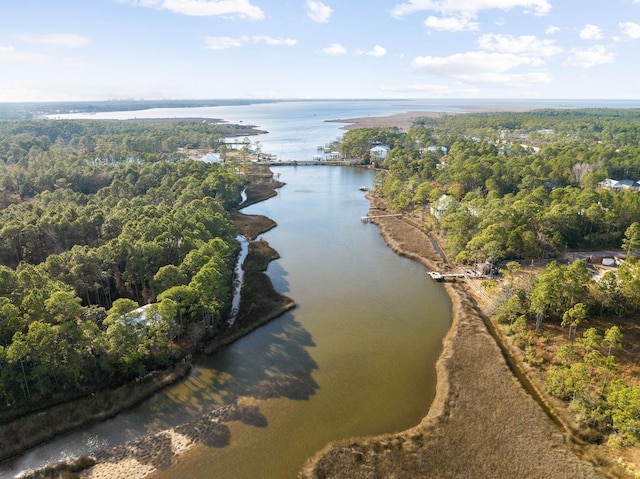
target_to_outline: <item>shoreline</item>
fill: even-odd
[[[436,364],[436,394],[426,416],[414,427],[401,433],[340,441],[329,445],[310,459],[300,474],[300,478],[365,478],[388,477],[417,479],[434,477],[445,478],[467,477],[498,478],[510,477],[545,478],[594,478],[602,475],[590,462],[581,458],[571,436],[557,425],[526,390],[512,372],[501,349],[488,331],[482,311],[476,303],[473,294],[464,283],[445,283],[453,308],[452,324],[443,341],[443,350]],[[379,218],[372,221],[380,228],[380,233],[390,248],[398,254],[417,260],[432,270],[445,262],[427,240],[424,232],[400,218]],[[372,199],[371,206],[380,206],[377,199]]]
[[[139,382],[126,384],[117,389],[104,391],[17,419],[3,425],[0,443],[4,461],[9,462],[33,448],[58,436],[110,418],[145,401],[161,390],[188,375],[193,365],[185,361],[167,370],[151,372]],[[245,274],[238,313],[235,322],[203,349],[204,354],[210,355],[295,307],[295,301],[276,292],[266,272],[268,264],[280,255],[263,240],[254,240],[257,236],[276,226],[275,222],[264,216],[242,214],[239,210],[247,206],[273,197],[284,183],[264,180],[273,178],[268,166],[255,166],[250,176],[255,180],[246,188],[247,199],[230,212],[238,232],[246,237],[249,243],[249,253],[243,263]],[[55,464],[21,476],[25,478],[54,477],[46,474],[78,474],[82,477],[108,478],[133,477],[141,478],[153,472],[157,467],[148,468],[147,460],[165,466],[168,455],[176,459],[178,454],[199,443],[209,443],[221,424],[231,416],[236,419],[251,414],[250,409],[237,404],[222,406],[202,417],[171,429],[162,431],[135,441],[107,448],[89,456],[81,456],[69,461]],[[52,431],[43,431],[42,424],[50,423],[55,418],[65,417],[78,418],[61,424]],[[91,414],[87,412],[99,396],[103,402],[111,404],[111,409]],[[16,443],[15,437],[24,437],[26,433],[32,439],[27,443]],[[162,449],[168,444],[170,453]],[[156,459],[160,454],[165,459]]]
[[[361,128],[368,128],[394,126],[406,131],[412,126],[416,119],[426,117],[431,118],[435,118],[448,115],[457,115],[469,113],[512,112],[526,112],[550,107],[542,105],[470,105],[460,105],[460,111],[443,112],[425,111],[412,111],[384,116],[359,117],[342,119],[327,120],[328,122],[339,123],[343,123],[342,130],[351,130]]]
[[[300,477],[597,477],[591,465],[579,460],[570,447],[571,439],[547,420],[542,434],[539,431],[528,434],[536,436],[540,446],[532,447],[531,444],[524,444],[520,436],[539,421],[546,422],[536,416],[528,416],[531,405],[525,400],[528,418],[522,428],[510,431],[495,417],[496,410],[487,423],[497,427],[489,439],[486,428],[474,429],[475,435],[457,431],[454,439],[447,437],[462,418],[483,426],[484,416],[471,407],[476,400],[473,387],[478,387],[478,374],[467,375],[465,383],[458,375],[465,372],[459,351],[472,355],[475,340],[485,355],[476,355],[477,361],[470,364],[491,368],[494,365],[494,355],[499,367],[494,371],[482,371],[489,378],[495,373],[501,386],[516,383],[515,389],[525,391],[506,365],[504,358],[486,329],[481,312],[474,303],[472,293],[458,283],[445,285],[453,306],[453,323],[443,341],[443,350],[436,365],[437,372],[436,394],[427,414],[416,427],[397,434],[343,441],[328,446],[311,459]],[[179,454],[200,441],[214,441],[221,434],[221,423],[247,409],[238,404],[224,406],[198,419],[167,431],[163,431],[132,443],[116,446],[111,457],[108,452],[97,453],[95,458],[79,458],[77,471],[83,471],[79,477],[144,477],[156,469],[148,469],[149,464],[164,466],[167,460],[175,461]],[[401,235],[392,231],[399,228],[396,222],[418,230],[406,221],[393,218],[373,220],[391,250],[420,262],[430,269],[439,269],[447,264],[435,250],[415,251],[415,244],[431,244],[427,235],[421,231],[417,241],[408,239],[416,233],[401,229]],[[490,447],[489,455],[499,465],[512,456],[514,448],[501,446],[498,454],[497,439],[514,440],[526,451],[541,476],[532,475],[531,471],[516,465],[514,470],[502,471],[493,462],[488,469],[438,469],[440,463],[452,458],[473,465],[473,460],[483,461],[483,452],[476,447]],[[554,450],[553,460],[563,464],[563,458],[571,457],[565,466],[572,471],[583,471],[579,474],[558,475],[539,468],[545,448]],[[376,126],[389,126],[391,118],[404,116],[406,121],[425,115],[423,111],[375,118],[352,119],[354,124],[343,127],[345,129],[368,127],[366,122],[374,121]],[[234,221],[253,223],[237,210],[262,199],[248,199],[232,214],[237,215]],[[273,316],[257,322],[252,328],[239,334],[239,337],[280,315],[296,305],[293,303]],[[522,415],[518,401],[508,413]],[[422,465],[420,469],[407,469],[406,462]],[[447,451],[446,441],[461,441]],[[194,433],[185,431],[198,430],[200,440],[193,440]],[[495,400],[486,404],[486,409],[495,409]],[[221,343],[211,350],[222,347],[238,338]],[[265,253],[268,243],[256,246]],[[450,113],[427,112],[438,116]],[[461,446],[471,441],[471,449]],[[149,463],[143,466],[138,459],[141,458]],[[351,122],[351,120],[331,120],[336,122]],[[252,233],[254,240],[260,233]]]
[[[210,355],[280,316],[296,306],[295,301],[275,291],[266,271],[270,262],[279,258],[279,254],[265,241],[255,237],[278,225],[266,216],[242,214],[240,209],[278,195],[276,190],[285,184],[273,181],[271,170],[266,166],[255,165],[251,175],[254,180],[258,178],[263,181],[252,181],[246,191],[247,199],[230,213],[239,233],[245,236],[249,243],[249,252],[243,263],[244,275],[239,309],[235,322],[203,350],[206,355]],[[227,422],[239,420],[250,423],[260,420],[258,411],[253,405],[245,405],[241,400],[217,408],[212,411],[181,425],[100,452],[87,459],[94,464],[82,470],[80,477],[84,479],[117,479],[124,477],[131,479],[141,479],[168,467],[184,453],[200,444],[221,447],[226,444],[228,432]]]

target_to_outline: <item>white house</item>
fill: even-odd
[[[435,152],[439,150],[444,154],[447,154],[448,151],[446,146],[444,146],[438,147],[433,145],[428,147],[427,146],[427,150],[431,152]]]
[[[636,181],[627,179],[623,179],[618,182],[619,185],[624,189],[631,188],[636,189],[640,189],[640,185]]]
[[[390,151],[390,147],[385,145],[378,145],[370,149],[370,153],[374,160],[384,160],[386,157],[388,152]]]
[[[640,190],[640,183],[632,180],[627,179],[619,180],[615,180],[609,178],[599,183],[601,187],[610,189],[615,190],[622,190],[632,188],[630,189]]]
[[[221,161],[221,155],[218,153],[213,152],[209,152],[204,155],[204,156],[200,158],[200,160],[205,162],[206,163],[220,163]]]
[[[123,321],[138,325],[147,324],[151,320],[159,321],[162,317],[155,311],[149,310],[153,303],[147,304],[140,307],[123,315]]]
[[[430,205],[430,210],[431,214],[439,220],[450,207],[457,205],[456,200],[451,196],[444,194],[436,201]]]

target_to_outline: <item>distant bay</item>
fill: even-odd
[[[250,137],[252,143],[259,142],[263,152],[275,155],[282,161],[295,160],[309,160],[317,153],[317,148],[340,137],[344,132],[340,123],[330,123],[330,119],[378,117],[413,111],[418,112],[460,113],[479,111],[495,111],[519,109],[554,108],[640,108],[640,100],[556,100],[488,99],[426,100],[408,99],[364,100],[349,99],[345,100],[203,100],[176,107],[180,102],[176,100],[168,101],[166,105],[159,101],[128,102],[127,109],[116,110],[122,102],[112,102],[113,111],[108,109],[109,102],[100,103],[102,110],[82,113],[78,107],[74,113],[59,113],[46,115],[47,118],[72,119],[113,119],[117,120],[167,118],[203,118],[222,119],[227,122],[238,124],[250,124],[269,133]],[[139,109],[128,109],[136,105]]]

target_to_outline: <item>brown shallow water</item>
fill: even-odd
[[[91,453],[189,422],[193,424],[223,406],[231,406],[242,412],[225,416],[206,439],[178,458],[167,447],[159,457],[132,451],[131,460],[161,469],[152,477],[191,478],[295,478],[307,459],[331,441],[352,437],[400,431],[417,424],[426,413],[435,392],[435,363],[451,319],[451,304],[442,286],[430,282],[422,265],[396,255],[385,245],[375,225],[361,223],[359,218],[368,212],[368,202],[358,187],[372,184],[373,172],[358,168],[310,167],[282,167],[277,170],[287,185],[278,191],[278,196],[242,211],[251,214],[263,214],[275,220],[279,226],[263,235],[282,257],[269,265],[268,273],[278,291],[294,299],[299,306],[200,363],[186,380],[174,385],[133,410],[29,452],[7,474],[74,455]]]
[[[279,191],[279,196],[243,212],[264,214],[277,221],[278,227],[263,236],[282,255],[268,270],[277,290],[297,300],[297,308],[238,342],[211,360],[211,370],[226,386],[227,391],[235,390],[239,381],[249,387],[232,394],[243,404],[258,408],[261,420],[259,425],[238,421],[228,422],[228,441],[220,447],[199,446],[189,451],[168,469],[155,473],[152,477],[295,478],[307,458],[333,440],[402,430],[417,424],[427,411],[435,390],[434,364],[441,349],[441,341],[450,323],[450,303],[443,288],[430,282],[423,266],[394,254],[384,243],[375,226],[362,224],[358,219],[368,211],[368,202],[357,188],[372,181],[373,172],[349,168],[311,167],[277,168],[287,185]]]

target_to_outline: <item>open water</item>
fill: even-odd
[[[551,107],[640,107],[640,101],[597,100],[298,100],[294,101],[275,101],[271,103],[261,103],[189,108],[158,108],[134,111],[116,111],[112,112],[59,114],[48,116],[52,118],[81,119],[183,118],[210,118],[221,119],[234,124],[254,125],[269,132],[267,134],[249,137],[252,143],[260,141],[263,152],[276,155],[282,161],[295,160],[310,161],[317,152],[317,148],[340,137],[344,132],[340,123],[333,123],[328,120],[384,116],[411,111],[420,111],[453,113],[468,112],[475,108],[494,107],[498,110],[502,107],[521,106],[546,108]]]

